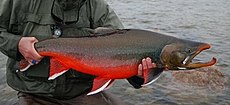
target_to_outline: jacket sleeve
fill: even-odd
[[[8,31],[11,15],[11,5],[10,7],[11,0],[4,0],[0,2],[0,51],[7,56],[12,58],[15,59],[19,59],[18,56],[19,52],[18,54],[18,43],[20,40],[21,36],[12,34],[13,33],[9,33]]]

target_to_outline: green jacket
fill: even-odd
[[[73,8],[66,8],[57,1],[53,0],[0,0],[0,51],[9,57],[7,63],[7,82],[9,86],[18,91],[40,95],[53,97],[57,98],[68,99],[88,92],[91,90],[94,77],[92,76],[71,70],[59,77],[54,80],[47,80],[49,73],[49,58],[44,58],[40,63],[29,68],[26,72],[19,72],[19,62],[22,57],[18,51],[18,43],[21,37],[33,36],[40,40],[51,38],[53,34],[52,27],[57,24],[61,26],[63,30],[63,36],[68,36],[73,35],[84,36],[88,35],[92,32],[98,27],[123,28],[123,26],[117,16],[104,0],[75,0],[78,2],[75,2]]]

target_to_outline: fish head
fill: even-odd
[[[211,47],[210,44],[198,42],[190,41],[183,41],[179,42],[173,43],[167,45],[162,49],[160,58],[163,65],[163,66],[169,70],[186,70],[203,67],[210,66],[214,65],[216,62],[216,58],[213,57],[212,60],[211,60],[207,62],[193,62],[193,58],[199,54],[201,52],[205,50],[210,48]]]

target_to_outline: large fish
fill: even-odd
[[[132,29],[125,29],[121,30],[115,30],[102,34],[88,37],[74,38],[60,38],[44,40],[39,42],[34,45],[39,54],[43,56],[47,56],[51,58],[50,63],[50,79],[53,79],[60,75],[71,68],[80,72],[96,76],[94,80],[93,88],[91,94],[96,93],[104,89],[110,85],[114,79],[122,79],[131,77],[137,75],[138,66],[143,58],[149,57],[153,59],[157,66],[156,70],[152,70],[143,78],[145,79],[144,84],[148,84],[152,82],[161,74],[163,70],[184,70],[214,65],[216,63],[216,59],[214,57],[211,61],[203,63],[199,62],[193,63],[192,60],[194,57],[202,51],[210,48],[210,45],[206,43],[197,42],[181,39],[175,37],[169,36],[154,32],[144,30]]]

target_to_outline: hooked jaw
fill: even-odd
[[[192,54],[191,55],[186,57],[182,62],[182,63],[181,67],[178,67],[178,69],[190,69],[204,67],[210,66],[214,65],[217,61],[215,57],[211,58],[213,59],[207,62],[200,62],[192,63],[193,58],[197,55],[204,50],[209,49],[211,47],[210,44],[204,44],[200,46],[199,46],[197,50]]]

